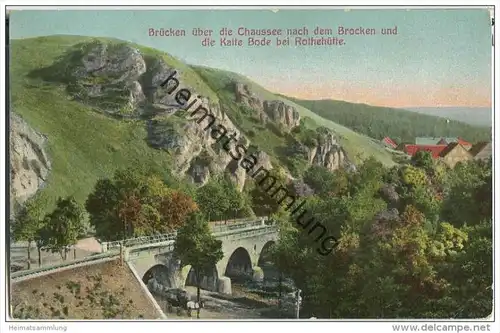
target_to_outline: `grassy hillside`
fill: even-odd
[[[52,164],[52,170],[44,190],[40,192],[40,199],[47,199],[49,208],[58,196],[73,195],[82,203],[99,177],[111,176],[116,168],[138,165],[147,165],[161,170],[169,168],[169,154],[150,148],[145,141],[146,133],[143,123],[132,121],[116,120],[96,112],[80,103],[69,100],[64,87],[60,85],[48,83],[28,76],[30,71],[51,65],[70,46],[87,40],[89,38],[56,36],[12,41],[10,58],[11,110],[25,119],[31,127],[48,137],[48,151]]]
[[[323,126],[331,129],[341,136],[341,143],[348,153],[351,158],[356,162],[369,156],[373,156],[386,165],[393,165],[392,155],[375,143],[369,138],[330,120],[326,119],[303,106],[297,103],[292,99],[280,95],[274,94],[265,89],[256,83],[241,75],[232,72],[197,66],[192,66],[212,89],[220,95],[224,94],[229,97],[226,88],[229,82],[234,81],[241,82],[248,85],[250,89],[262,98],[268,100],[281,100],[297,109],[301,117],[310,117],[314,122],[310,124],[314,126]],[[260,138],[265,142],[270,142],[265,138]]]
[[[162,171],[169,171],[172,159],[168,153],[151,148],[146,141],[147,132],[143,122],[134,120],[119,120],[106,116],[90,107],[71,99],[62,83],[48,82],[30,73],[50,66],[62,58],[64,52],[76,44],[88,42],[96,38],[76,36],[49,36],[11,41],[10,59],[11,111],[20,115],[32,128],[48,137],[47,151],[52,163],[52,169],[44,190],[39,193],[39,200],[47,200],[47,208],[52,207],[58,196],[74,195],[78,201],[83,202],[98,178],[112,175],[116,168],[135,166],[146,166]],[[302,117],[307,116],[312,119],[311,126],[324,126],[332,129],[342,136],[342,143],[351,157],[356,161],[358,155],[365,157],[373,155],[383,163],[389,165],[393,164],[390,153],[375,144],[369,139],[331,121],[323,118],[303,107],[273,94],[246,78],[237,74],[224,71],[199,67],[191,67],[163,52],[130,43],[146,55],[161,56],[169,66],[175,67],[182,74],[182,80],[199,94],[208,97],[216,103],[220,99],[227,104],[226,109],[235,116],[242,111],[235,107],[229,95],[223,88],[226,81],[235,79],[248,85],[265,99],[281,99],[297,108]],[[253,130],[255,134],[252,141],[271,155],[274,161],[287,164],[287,160],[283,158],[288,142],[288,138],[275,134],[271,129],[260,124],[250,123],[243,116],[235,119],[236,125],[248,132]],[[117,40],[98,38],[103,41],[114,43],[123,42]]]
[[[315,113],[320,116],[350,128],[356,131],[376,139],[381,139],[386,136],[390,137],[394,140],[401,142],[414,142],[415,137],[421,136],[436,137],[449,137],[460,136],[472,142],[487,140],[491,140],[491,130],[486,127],[482,127],[474,126],[453,120],[449,122],[444,118],[398,109],[372,106],[364,104],[358,104],[341,101],[331,100],[302,100],[291,98],[290,99]]]

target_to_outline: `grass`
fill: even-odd
[[[38,200],[46,200],[48,209],[53,206],[58,196],[74,195],[80,203],[84,201],[99,177],[111,176],[117,168],[141,165],[148,165],[161,170],[169,170],[170,158],[167,153],[149,147],[145,140],[147,135],[144,123],[140,121],[131,121],[117,120],[99,113],[87,106],[69,99],[64,86],[45,82],[40,79],[31,78],[27,75],[33,70],[49,66],[68,48],[75,44],[88,40],[88,38],[76,37],[54,36],[20,40],[14,40],[11,45],[11,110],[25,119],[30,126],[48,137],[47,149],[52,167],[45,189],[41,191]]]
[[[171,169],[172,161],[170,154],[161,150],[154,149],[147,144],[147,134],[144,120],[119,120],[106,115],[91,107],[71,99],[64,83],[49,82],[33,75],[35,71],[49,67],[61,59],[67,50],[81,43],[87,43],[97,38],[77,36],[50,36],[43,37],[13,40],[11,44],[11,66],[10,70],[11,86],[11,111],[20,115],[32,128],[48,137],[47,151],[53,166],[43,191],[38,192],[37,200],[43,200],[47,211],[53,208],[57,197],[72,195],[82,204],[99,178],[111,176],[117,168],[122,168],[146,165],[161,172]],[[373,155],[385,164],[393,163],[390,154],[367,138],[323,118],[306,109],[268,91],[244,77],[230,72],[187,65],[163,52],[134,44],[127,44],[138,48],[145,57],[147,65],[151,65],[155,57],[161,57],[167,65],[176,68],[180,74],[177,78],[196,92],[216,103],[220,101],[236,125],[244,131],[252,142],[268,153],[272,162],[287,166],[294,163],[285,152],[290,143],[290,137],[258,122],[248,110],[242,110],[234,101],[234,93],[224,88],[227,83],[236,80],[247,84],[265,99],[280,99],[293,106],[298,110],[302,117],[307,116],[313,119],[315,124],[330,128],[343,137],[341,141],[351,158],[356,161],[358,154],[363,157]],[[98,37],[97,40],[118,44],[124,41]]]
[[[319,116],[313,112],[279,95],[273,93],[265,89],[256,83],[239,74],[227,71],[199,66],[192,66],[205,80],[207,84],[211,85],[212,90],[216,91],[231,81],[237,81],[248,85],[251,91],[258,95],[263,99],[268,100],[280,100],[293,107],[297,110],[302,117],[308,117],[312,119],[317,126],[323,126],[332,130],[340,136],[340,141],[350,158],[357,162],[370,156],[374,156],[378,160],[385,165],[390,166],[394,165],[391,154],[384,150],[383,148],[372,142],[371,138],[357,133],[348,128]]]
[[[160,315],[144,292],[128,267],[120,265],[119,261],[110,262],[66,270],[61,272],[14,283],[11,289],[11,300],[13,317],[17,319],[151,319],[158,319]]]
[[[290,143],[289,138],[283,133],[276,130],[272,123],[265,125],[261,123],[257,116],[257,112],[237,103],[236,103],[234,91],[231,80],[228,76],[220,75],[220,71],[204,68],[197,68],[196,70],[202,79],[210,86],[212,90],[217,92],[222,103],[224,111],[235,125],[246,135],[253,145],[257,146],[269,155],[273,164],[287,165],[286,156],[283,152]]]

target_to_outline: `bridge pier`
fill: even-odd
[[[232,294],[232,289],[231,280],[229,277],[225,276],[221,276],[218,281],[217,292],[230,295]]]
[[[251,269],[253,270],[252,275],[252,280],[256,282],[262,282],[264,279],[264,272],[262,268],[258,266],[255,266]]]

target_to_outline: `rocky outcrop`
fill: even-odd
[[[310,165],[322,166],[331,171],[339,170],[340,168],[351,169],[355,167],[350,161],[345,151],[339,143],[338,143],[336,135],[327,129],[322,128],[317,131],[318,133],[316,140],[314,140],[314,145],[309,146],[305,146],[308,161]]]
[[[390,184],[384,184],[379,191],[382,198],[383,200],[387,202],[389,207],[392,208],[396,208],[399,206],[400,198],[399,194],[398,194],[394,185]]]
[[[146,98],[139,80],[146,71],[146,62],[137,49],[124,44],[107,44],[96,41],[91,43],[81,46],[82,52],[80,59],[78,59],[78,53],[71,54],[73,62],[69,62],[69,68],[70,93],[76,98],[95,106],[105,113],[114,114],[126,117],[136,116],[142,112]],[[56,64],[55,67],[67,65],[69,60],[65,58],[61,61],[67,64]]]
[[[299,126],[300,122],[300,116],[296,109],[286,104],[282,101],[272,100],[274,101],[264,101],[263,108],[264,106],[264,111],[273,122],[283,125],[285,129],[290,130],[297,126]]]
[[[263,111],[263,103],[261,99],[252,92],[248,86],[238,82],[235,82],[235,95],[237,103],[243,104],[259,113]]]
[[[51,169],[51,164],[48,156],[44,148],[47,140],[45,136],[33,130],[24,120],[14,113],[11,113],[10,122],[10,151],[11,207],[11,213],[17,204],[22,204],[42,187],[48,176]]]
[[[236,102],[244,105],[255,113],[255,115],[262,123],[266,123],[269,120],[281,125],[284,130],[289,131],[300,124],[300,116],[294,107],[290,106],[279,100],[263,100],[253,93],[248,86],[238,82],[234,83],[234,85]]]
[[[380,212],[375,215],[372,223],[370,227],[371,228],[370,233],[371,237],[374,239],[385,241],[390,238],[393,234],[393,224],[399,223],[400,219],[398,210],[394,208],[386,210]]]
[[[215,123],[210,127],[212,120],[210,116],[204,117],[204,110],[184,118],[174,117],[166,117],[160,120],[156,119],[150,122],[148,140],[154,147],[167,150],[174,155],[174,173],[180,175],[188,174],[195,184],[204,185],[210,178],[211,174],[219,174],[228,170],[238,189],[242,190],[245,183],[246,174],[244,169],[240,168],[238,164],[231,166],[235,162],[224,145],[227,139],[219,139],[225,132],[225,137],[233,136],[238,139],[240,143],[248,146],[249,142],[220,108],[218,104],[210,104],[209,99],[204,99],[200,105],[215,117]]]
[[[315,193],[313,189],[301,179],[296,179],[298,180],[292,180],[291,183],[293,189],[296,194],[301,197],[308,197],[314,195]]]

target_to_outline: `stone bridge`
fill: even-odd
[[[251,278],[255,280],[261,280],[264,276],[264,272],[260,266],[266,262],[266,256],[269,252],[269,247],[277,241],[278,233],[277,227],[265,218],[254,219],[225,224],[224,222],[210,223],[213,233],[222,243],[222,248],[224,256],[213,268],[212,273],[203,277],[201,284],[202,289],[231,294],[231,279]],[[189,265],[184,265],[173,257],[173,252],[175,240],[175,235],[156,240],[152,239],[142,244],[130,246],[125,244],[124,251],[124,259],[135,269],[146,285],[150,279],[154,278],[163,286],[169,288],[183,288],[187,285],[196,285],[195,274]],[[113,247],[117,244],[106,243],[106,247]]]

